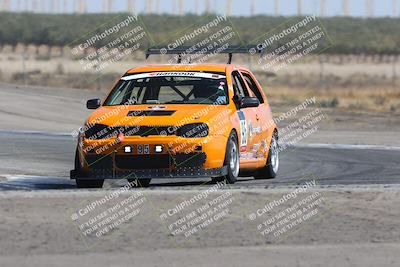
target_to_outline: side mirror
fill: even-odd
[[[100,99],[91,99],[87,101],[86,105],[87,109],[96,109],[101,106],[101,102]]]
[[[243,98],[238,95],[236,93],[233,97],[233,100],[235,104],[240,104],[242,99]]]
[[[243,97],[241,101],[240,108],[254,107],[258,107],[260,104],[259,100],[255,97]]]

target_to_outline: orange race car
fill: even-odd
[[[129,70],[117,83],[102,103],[99,99],[87,100],[87,108],[96,110],[89,117],[80,131],[75,159],[75,169],[71,171],[71,178],[76,180],[77,187],[88,188],[102,187],[104,179],[125,179],[136,182],[141,186],[148,186],[152,178],[183,178],[210,177],[216,180],[224,179],[229,183],[234,183],[239,176],[253,176],[257,178],[272,178],[276,176],[279,167],[278,146],[278,132],[266,97],[259,83],[251,72],[241,67],[230,64],[211,64],[189,65],[175,64],[177,65],[160,65],[141,67]]]

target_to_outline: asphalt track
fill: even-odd
[[[236,188],[266,188],[301,184],[305,180],[316,179],[318,184],[324,186],[347,185],[388,185],[400,183],[400,148],[367,146],[323,145],[300,145],[281,152],[280,158],[280,171],[277,178],[268,180],[255,180],[251,178],[242,178],[236,183],[229,187]],[[2,131],[0,135],[0,191],[9,190],[38,190],[49,189],[68,190],[75,189],[75,182],[68,179],[69,171],[73,166],[74,151],[76,144],[75,139],[70,136],[38,133],[19,133]],[[153,179],[151,188],[176,189],[190,189],[205,186],[210,179],[194,179]],[[109,184],[118,186],[114,180]]]

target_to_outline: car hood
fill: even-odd
[[[87,120],[86,123],[91,124],[103,124],[109,126],[141,125],[152,126],[179,126],[190,123],[207,122],[214,118],[214,120],[218,120],[217,116],[221,116],[221,114],[226,113],[228,109],[226,105],[160,105],[156,106],[146,105],[141,105],[139,106],[102,106],[92,113]]]

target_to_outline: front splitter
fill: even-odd
[[[176,170],[162,169],[158,169],[138,170],[116,171],[112,169],[96,169],[84,174],[79,172],[75,170],[71,170],[70,175],[70,179],[139,179],[158,178],[156,179],[165,178],[191,178],[218,177],[223,176],[227,174],[227,167],[225,166],[221,168],[206,169],[191,167],[180,168]]]

